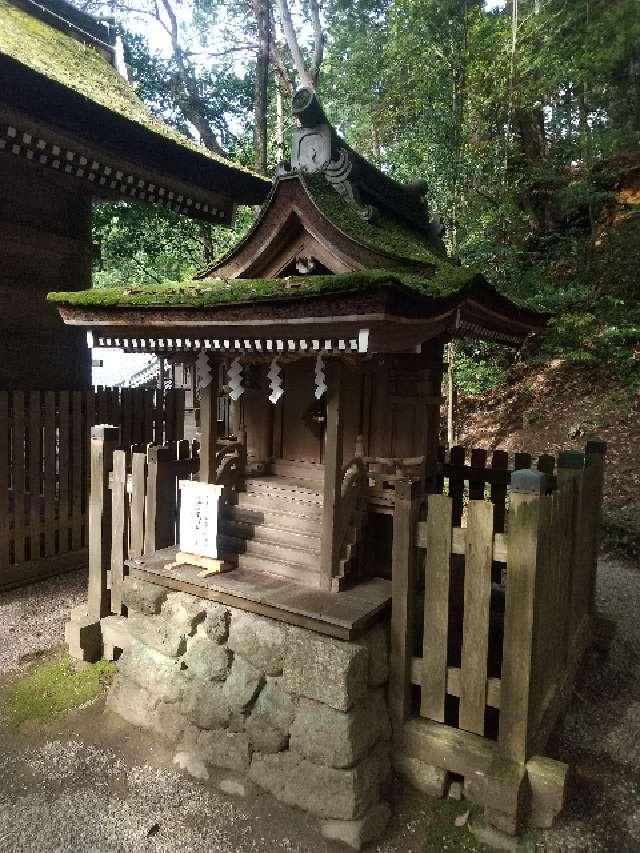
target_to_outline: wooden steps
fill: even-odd
[[[219,531],[219,549],[224,558],[240,568],[272,573],[314,588],[320,585],[320,554],[323,493],[320,483],[300,476],[285,463],[285,473],[280,472],[275,475],[248,477],[245,490],[238,495],[238,504],[226,507]]]

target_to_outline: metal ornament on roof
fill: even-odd
[[[242,364],[240,358],[236,357],[232,362],[228,372],[229,395],[232,400],[236,401],[241,397],[244,392],[242,368]]]
[[[212,374],[207,352],[203,350],[199,354],[196,363],[196,380],[198,389],[202,390],[212,383]]]
[[[315,399],[320,400],[327,390],[325,370],[324,369],[324,360],[321,355],[318,355],[316,359],[315,368]]]
[[[271,391],[269,398],[270,402],[275,405],[284,393],[282,378],[282,371],[277,359],[275,357],[271,362],[269,370],[267,374]]]

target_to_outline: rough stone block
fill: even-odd
[[[122,602],[126,605],[129,610],[134,610],[141,614],[148,615],[152,615],[160,613],[161,608],[168,595],[167,589],[149,582],[128,576],[124,578],[122,585]]]
[[[248,661],[256,668],[271,676],[281,676],[283,668],[283,661],[287,640],[288,629],[285,625],[262,616],[233,609],[231,613],[231,621],[229,627],[228,645],[236,654],[240,655]]]
[[[528,789],[526,784],[527,776],[526,766],[496,758],[492,763],[487,773],[486,801],[484,815],[487,822],[500,831],[508,835],[516,835],[522,824]]]
[[[257,752],[266,753],[275,753],[287,748],[289,740],[289,734],[296,710],[295,700],[287,693],[280,688],[276,679],[268,678],[265,685],[259,694],[245,727],[253,747]]]
[[[70,656],[77,660],[92,662],[99,660],[102,654],[102,643],[100,623],[90,618],[83,608],[76,608],[71,619],[65,626],[65,638]]]
[[[207,765],[243,773],[249,769],[251,758],[251,749],[248,736],[244,733],[236,733],[225,730],[202,731],[193,726],[188,726],[185,730],[177,751],[190,755],[194,755]]]
[[[204,634],[211,640],[219,644],[225,643],[227,641],[231,616],[230,610],[224,606],[219,604],[206,602],[206,615],[204,620],[199,627]]]
[[[161,736],[165,740],[175,743],[180,739],[189,723],[178,704],[161,702],[149,716],[150,724],[150,728]]]
[[[301,698],[291,730],[290,748],[311,761],[337,768],[351,767],[361,759],[375,742],[389,734],[389,721],[383,689],[373,692],[347,712],[340,711],[317,701]]]
[[[100,623],[102,635],[103,657],[108,660],[117,660],[122,652],[128,649],[133,640],[141,636],[149,617],[130,614],[126,617],[113,615],[102,619]]]
[[[246,733],[223,730],[199,732],[198,745],[199,753],[206,764],[210,764],[220,768],[242,772],[248,771],[251,759],[251,750],[249,738]]]
[[[196,634],[188,640],[186,649],[181,662],[186,668],[185,673],[188,678],[193,678],[205,682],[225,680],[229,671],[231,654],[227,648],[210,639],[203,629],[202,623],[197,629]]]
[[[246,797],[248,792],[246,783],[244,781],[228,778],[219,781],[218,786],[223,793],[234,796]]]
[[[443,797],[447,786],[448,774],[446,770],[428,764],[420,760],[404,754],[395,754],[394,759],[394,766],[397,772],[409,781],[414,787],[432,797],[439,798]]]
[[[368,652],[365,646],[316,635],[306,630],[290,628],[283,669],[283,688],[291,693],[321,702],[346,712],[366,695],[368,679]]]
[[[212,683],[204,684],[200,682],[187,681],[182,699],[182,711],[192,723],[203,729],[218,729],[227,727],[230,721],[231,711],[229,704],[221,683]]]
[[[333,818],[341,820],[353,820],[362,816],[378,800],[384,763],[378,751],[374,750],[362,763],[353,769],[343,770],[315,764],[290,751],[269,755],[254,755],[249,774],[251,780],[284,803],[300,808],[322,818]]]
[[[230,673],[225,682],[223,692],[232,711],[244,711],[250,706],[260,690],[264,682],[262,670],[257,669],[242,657],[235,655]]]
[[[531,796],[529,824],[538,828],[550,828],[554,820],[563,808],[566,794],[568,766],[561,762],[542,756],[535,756],[527,762],[526,766]]]
[[[158,616],[144,616],[140,618],[135,618],[130,625],[130,634],[135,641],[167,657],[176,658],[183,654],[186,649],[188,635],[170,621]]]
[[[195,632],[197,625],[205,620],[207,613],[207,602],[189,594],[176,592],[168,595],[161,609],[161,614],[164,620],[173,624],[174,629],[186,636],[192,636]]]
[[[323,821],[320,825],[320,830],[323,837],[330,841],[338,841],[358,851],[379,838],[385,831],[391,817],[391,811],[387,803],[379,803],[370,808],[361,819],[353,821],[335,820]]]
[[[483,806],[486,801],[487,778],[485,774],[478,772],[471,772],[464,776],[463,791],[464,797],[471,802]]]
[[[109,691],[106,703],[106,708],[117,714],[132,725],[143,728],[151,728],[154,713],[158,702],[149,692],[132,682],[124,682],[121,677],[117,676]]]
[[[118,668],[123,681],[131,680],[149,692],[157,701],[176,702],[181,698],[183,692],[185,679],[178,661],[170,658],[134,640],[118,662]]]
[[[387,683],[389,676],[389,656],[390,644],[389,625],[388,621],[376,623],[362,638],[359,643],[366,647],[368,652],[368,681],[369,687],[378,687]]]
[[[177,764],[182,769],[189,773],[193,777],[202,781],[209,780],[209,773],[203,761],[198,756],[191,752],[178,751],[173,759],[173,763]]]

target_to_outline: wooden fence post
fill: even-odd
[[[119,442],[119,429],[111,426],[97,426],[91,430],[91,477],[89,507],[89,572],[88,595],[88,616],[96,622],[110,613],[109,593],[107,587],[107,570],[110,566],[111,534],[111,502],[108,498],[108,479],[113,460],[113,454]]]
[[[127,480],[127,452],[123,450],[116,450],[113,454],[113,472],[111,480],[112,532],[111,557],[111,612],[117,615],[122,615],[122,587],[124,575],[124,563],[128,555],[128,533],[129,523]]]
[[[541,504],[546,488],[545,475],[537,471],[525,469],[513,472],[511,479],[511,504],[508,520],[508,565],[507,569],[499,732],[499,746],[504,757],[523,764],[528,758],[531,688],[534,642],[536,577],[541,560],[540,539],[542,515]]]
[[[391,648],[389,700],[394,739],[400,744],[403,725],[410,714],[411,690],[411,664],[413,653],[414,627],[414,609],[416,596],[416,551],[415,542],[417,518],[419,503],[416,497],[418,484],[411,481],[402,481],[395,484],[395,505],[393,519]]]

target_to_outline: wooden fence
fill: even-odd
[[[589,442],[585,453],[561,452],[556,463],[546,456],[536,470],[527,456],[514,461],[523,468],[509,471],[500,455],[489,468],[484,454],[474,451],[468,466],[460,450],[442,463],[440,486],[447,494],[420,495],[412,482],[398,489],[394,526],[391,700],[399,770],[407,770],[413,758],[461,775],[484,807],[488,818],[503,830],[514,832],[522,818],[522,790],[526,784],[535,789],[539,760],[552,729],[570,693],[580,659],[590,640],[593,622],[598,530],[602,493],[605,448],[601,442]],[[558,771],[555,785],[548,785],[545,809],[538,803],[532,821],[546,825],[561,806],[565,777]]]
[[[153,442],[175,441],[183,436],[184,392],[135,389],[98,389],[89,392],[81,391],[0,391],[0,591],[18,586],[87,564],[87,513],[90,467],[90,427],[102,423],[114,423],[121,427],[122,447]]]

